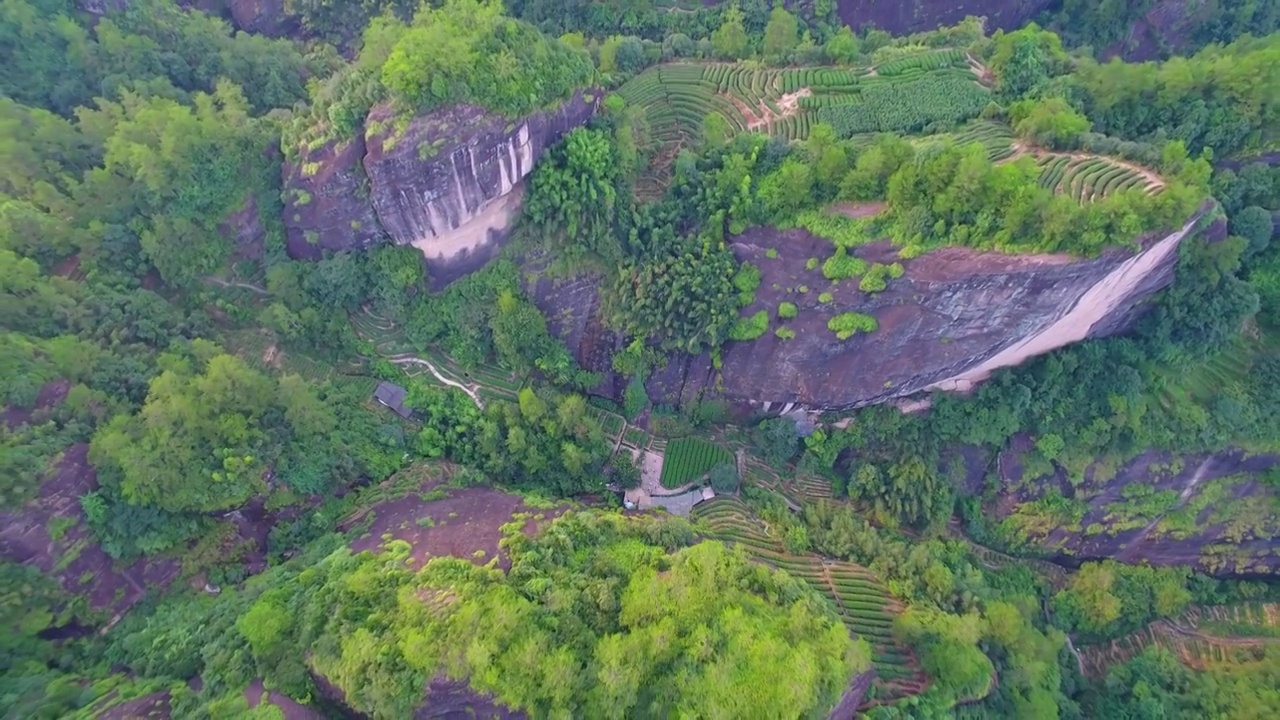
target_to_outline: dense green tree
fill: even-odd
[[[1008,98],[1019,98],[1029,94],[1055,76],[1066,70],[1067,56],[1057,35],[1032,23],[1023,29],[1007,33],[997,33],[993,40],[994,50],[988,66],[996,76],[998,90]]]
[[[718,57],[731,60],[746,57],[749,52],[749,38],[743,23],[744,17],[738,5],[734,2],[723,12],[721,24],[711,36],[712,47]]]
[[[860,50],[858,38],[850,27],[844,26],[829,38],[824,46],[824,52],[830,60],[842,64],[851,64],[858,58]]]
[[[1231,217],[1230,226],[1232,233],[1244,238],[1248,242],[1246,250],[1247,255],[1256,255],[1267,249],[1275,231],[1271,213],[1264,208],[1255,205],[1247,207]]]
[[[781,5],[777,3],[770,14],[769,21],[764,31],[762,51],[766,60],[773,62],[785,62],[796,48],[798,41],[798,24],[796,18]]]
[[[1031,141],[1053,149],[1071,149],[1076,146],[1080,136],[1090,130],[1089,120],[1077,112],[1062,98],[1048,98],[1040,101],[1023,100],[1013,104],[1010,109],[1010,117],[1019,136]]]
[[[525,210],[530,220],[541,226],[564,233],[570,253],[591,253],[606,261],[618,261],[621,251],[614,233],[615,218],[621,209],[618,187],[622,169],[614,142],[605,131],[580,128],[571,132],[538,166],[531,179],[529,196]]]
[[[422,7],[408,30],[396,42],[381,71],[382,81],[395,97],[414,110],[422,111],[457,102],[471,102],[510,115],[525,114],[552,101],[566,98],[575,89],[589,83],[593,72],[587,56],[539,33],[531,26],[502,16],[502,4],[493,0],[450,0],[438,8]]]

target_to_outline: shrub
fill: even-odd
[[[794,420],[783,417],[774,417],[762,421],[753,431],[752,438],[755,446],[761,453],[764,460],[774,467],[780,467],[790,460],[799,448],[799,438],[796,433]]]
[[[830,280],[837,280],[857,276],[867,272],[867,263],[863,260],[854,256],[850,256],[844,248],[840,247],[823,265],[823,275]]]
[[[829,303],[833,301],[833,297],[832,293],[828,292],[820,293],[818,298],[819,302],[824,304]]]
[[[640,486],[641,473],[629,451],[621,450],[609,461],[609,473],[619,486],[625,489],[633,489]]]
[[[746,293],[753,292],[758,288],[761,281],[762,274],[759,268],[748,262],[743,262],[733,277],[732,281],[735,288],[740,292]]]
[[[811,271],[817,268],[819,264],[818,258],[810,257],[806,262],[806,269]]]
[[[766,257],[770,259],[778,259],[778,251],[774,248],[770,248],[766,250]]]
[[[737,341],[747,341],[756,339],[763,335],[768,327],[769,319],[767,311],[761,310],[746,318],[739,318],[729,330],[729,339]]]
[[[711,486],[717,493],[731,493],[737,490],[739,482],[738,474],[735,467],[729,464],[720,464],[713,468],[710,472],[709,478]]]
[[[901,277],[903,270],[902,265],[895,263],[892,267],[877,263],[872,265],[860,281],[859,286],[860,290],[870,293],[882,292],[887,286],[887,277]]]
[[[795,331],[790,328],[785,326],[781,326],[775,330],[775,336],[783,340],[788,340],[793,339],[796,335]]]
[[[835,316],[828,321],[828,328],[835,333],[839,340],[845,340],[860,332],[868,333],[877,330],[878,324],[874,317],[865,314],[853,312],[846,312]]]
[[[644,385],[644,375],[637,374],[632,377],[625,390],[623,401],[623,413],[630,419],[635,419],[644,409],[648,405],[649,401]]]
[[[791,319],[796,317],[798,312],[797,306],[793,303],[789,302],[783,302],[779,304],[777,312],[778,317],[782,319]]]

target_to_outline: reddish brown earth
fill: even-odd
[[[520,496],[485,487],[444,489],[450,496],[439,500],[423,500],[421,496],[441,485],[443,478],[422,484],[420,493],[378,503],[369,508],[375,519],[369,531],[351,544],[353,551],[380,551],[387,539],[383,536],[408,542],[412,548],[410,565],[421,568],[431,558],[449,556],[464,558],[482,565],[497,557],[502,570],[509,568],[509,560],[498,546],[502,537],[501,526],[512,521],[513,514],[524,512],[531,515],[523,530],[530,536],[543,524],[564,513],[568,509],[541,510],[527,507]],[[430,518],[430,523],[418,524],[425,518]]]
[[[55,578],[66,591],[86,597],[91,608],[105,612],[115,618],[141,599],[149,588],[164,588],[178,576],[179,565],[173,560],[139,560],[126,566],[117,563],[92,540],[80,507],[79,497],[97,488],[97,474],[87,460],[88,444],[76,444],[67,449],[50,475],[42,483],[38,498],[20,509],[0,513],[0,555],[15,562],[32,565]],[[50,528],[58,518],[74,520],[75,524],[56,540],[50,535]]]
[[[265,701],[281,710],[284,720],[324,720],[325,714],[316,709],[299,703],[288,696],[274,690],[268,690],[264,687],[262,679],[258,678],[253,680],[245,690],[244,694],[250,708],[255,708]]]
[[[10,428],[15,428],[23,424],[31,422],[34,418],[38,423],[47,413],[40,412],[49,410],[59,405],[64,401],[72,386],[71,382],[63,379],[51,381],[42,386],[32,407],[28,408],[6,408],[0,415],[0,419]]]
[[[498,703],[494,699],[471,690],[465,682],[439,677],[429,683],[427,691],[427,702],[413,713],[414,720],[461,720],[465,718],[474,718],[512,720],[522,720],[528,716],[523,712],[511,709]]]

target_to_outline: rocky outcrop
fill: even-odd
[[[837,14],[843,22],[856,30],[871,26],[884,30],[895,36],[927,31],[956,24],[969,16],[985,17],[987,32],[993,32],[997,29],[1017,29],[1054,4],[1055,0],[981,0],[962,0],[958,2],[946,0],[912,0],[908,2],[885,3],[874,0],[837,0]]]
[[[598,108],[598,94],[583,91],[556,108],[513,121],[473,106],[456,106],[400,122],[385,105],[371,111],[364,136],[342,143],[326,143],[313,150],[301,147],[297,158],[284,163],[283,179],[288,250],[295,257],[316,257],[326,250],[360,249],[384,241],[414,245],[424,251],[433,280],[439,284],[476,269],[494,255],[499,237],[517,211],[522,183],[543,151],[569,131],[588,122]]]
[[[1223,575],[1272,575],[1280,570],[1280,548],[1273,540],[1280,531],[1280,490],[1263,477],[1280,463],[1280,455],[1251,455],[1234,448],[1208,455],[1178,457],[1155,451],[1145,452],[1115,468],[1108,459],[1087,467],[1081,483],[1071,483],[1061,469],[1046,477],[1024,477],[1025,457],[1034,451],[1030,439],[1020,436],[1001,454],[996,467],[1002,494],[993,504],[997,522],[1052,489],[1083,505],[1084,511],[1079,523],[1058,526],[1031,541],[1067,565],[1103,558],[1162,566],[1190,566],[1207,573]]]
[[[384,242],[386,238],[371,204],[369,184],[363,165],[365,150],[364,138],[358,135],[351,140],[325,143],[314,149],[303,147],[297,159],[287,159],[282,164],[282,193],[287,251],[294,259],[318,259],[326,251],[361,249]]]
[[[1189,236],[1222,229],[1199,221],[1199,215],[1178,231],[1147,239],[1138,250],[1116,248],[1090,260],[1064,255],[1007,255],[947,247],[904,262],[905,275],[874,296],[859,290],[855,279],[833,286],[807,260],[831,255],[831,243],[801,230],[752,229],[732,241],[736,257],[760,267],[764,276],[754,302],[743,315],[766,309],[771,315],[770,331],[755,341],[726,343],[719,371],[709,357],[676,356],[650,376],[647,389],[655,402],[676,404],[710,396],[773,410],[801,407],[820,410],[850,408],[886,402],[928,390],[965,390],[997,370],[1070,343],[1128,330],[1155,293],[1172,282],[1179,244]],[[584,367],[607,374],[603,387],[616,397],[621,380],[609,377],[608,357],[621,340],[603,329],[592,279],[587,279],[565,292],[541,283],[533,288],[536,301],[549,318],[567,318],[550,324],[576,352]],[[875,316],[879,329],[841,341],[826,326],[833,316],[848,310]],[[777,306],[784,301],[798,305],[798,317],[784,322],[796,335],[788,341],[775,336]],[[857,250],[869,262],[894,262],[897,249],[882,243]]]
[[[223,0],[226,12],[230,17],[235,27],[246,32],[274,37],[280,37],[297,34],[300,26],[297,17],[287,11],[285,0]]]

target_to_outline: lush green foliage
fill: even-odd
[[[1171,161],[1167,187],[1159,193],[1151,196],[1136,188],[1114,193],[1082,205],[1069,196],[1057,195],[1039,185],[1039,169],[1029,157],[1005,164],[993,164],[979,144],[953,146],[901,166],[890,178],[888,194],[892,233],[897,242],[915,248],[951,244],[1006,251],[1066,251],[1089,256],[1123,238],[1125,243],[1145,230],[1180,227],[1206,196],[1208,168],[1204,161]],[[1182,149],[1175,144],[1165,153],[1172,157]]]
[[[718,346],[728,337],[730,329],[736,321],[737,293],[732,283],[737,263],[724,245],[707,238],[686,238],[664,243],[648,257],[624,268],[615,282],[614,293],[618,305],[613,321],[633,336],[657,339],[663,347],[693,353]]]
[[[1114,717],[1157,717],[1180,718],[1209,717],[1264,717],[1280,707],[1280,698],[1275,689],[1280,678],[1280,670],[1275,653],[1267,649],[1257,659],[1235,662],[1213,663],[1203,671],[1197,672],[1183,664],[1175,654],[1154,644],[1129,662],[1115,666],[1109,671],[1102,684],[1104,691],[1092,699],[1091,710],[1099,716]]]
[[[305,96],[305,81],[319,66],[290,41],[234,32],[224,20],[162,0],[138,0],[99,20],[79,11],[74,3],[51,0],[15,0],[5,4],[0,21],[0,44],[5,59],[0,74],[0,94],[26,105],[45,108],[69,117],[77,107],[91,107],[97,97],[122,102],[126,92],[187,103],[196,92],[212,93],[221,78],[240,87],[256,115],[276,107],[288,107]]]
[[[600,471],[612,448],[607,444],[597,421],[587,413],[585,399],[576,395],[556,396],[549,393],[544,397],[527,388],[520,391],[518,403],[492,402],[481,411],[465,394],[453,389],[442,390],[424,383],[413,383],[407,403],[422,414],[423,423],[415,442],[418,452],[429,458],[443,457],[482,470],[495,480],[512,485],[546,490],[562,496],[600,490],[604,480]]]
[[[1280,120],[1274,99],[1275,93],[1274,73],[1269,72],[1280,58],[1280,33],[1261,38],[1245,37],[1225,47],[1210,46],[1190,58],[1174,58],[1166,62],[1133,64],[1114,60],[1103,65],[1085,60],[1066,85],[1080,94],[1079,105],[1100,132],[1125,138],[1159,143],[1167,139],[1181,139],[1194,154],[1208,147],[1218,157],[1261,146],[1267,140],[1266,128],[1274,128]]]
[[[579,128],[569,133],[563,141],[540,161],[532,177],[526,211],[536,222],[553,230],[563,229],[567,243],[566,250],[579,249],[594,253],[607,262],[617,262],[621,251],[612,230],[618,208],[618,184],[622,169],[614,143],[606,131]]]
[[[453,558],[434,559],[417,573],[404,568],[409,546],[392,541],[386,553],[353,555],[344,549],[271,571],[241,592],[230,591],[217,599],[174,600],[113,635],[110,656],[144,674],[178,678],[200,673],[208,696],[256,675],[297,698],[314,691],[308,669],[321,672],[343,691],[350,706],[378,717],[402,716],[421,703],[424,681],[439,674],[470,678],[471,686],[507,704],[541,714],[562,713],[612,717],[683,712],[699,715],[763,711],[774,715],[829,707],[852,673],[867,666],[867,651],[854,644],[829,608],[799,582],[750,562],[716,542],[694,545],[691,527],[678,518],[637,520],[588,512],[561,519],[536,539],[522,537],[517,528],[505,543],[512,560],[509,574]]]
[[[1188,572],[1177,568],[1157,568],[1123,565],[1112,561],[1085,564],[1072,578],[1069,587],[1055,596],[1054,605],[1065,627],[1090,635],[1115,636],[1137,629],[1154,619],[1173,617],[1184,611],[1193,597],[1186,587]]]
[[[764,335],[769,326],[769,313],[765,310],[760,310],[751,315],[739,318],[729,330],[727,339],[738,341],[748,341],[756,339]]]
[[[501,3],[494,0],[450,0],[439,8],[423,7],[415,16],[413,23],[396,42],[381,71],[381,79],[392,95],[414,110],[425,110],[462,101],[476,104],[513,116],[524,114],[569,95],[573,90],[590,82],[593,70],[587,57],[558,41],[546,38],[529,25],[503,17]]]
[[[668,443],[665,453],[660,482],[665,487],[679,487],[689,482],[698,480],[713,469],[733,462],[733,456],[722,447],[698,438],[679,438]]]
[[[841,137],[874,132],[890,132],[905,133],[926,130],[943,130],[977,116],[990,100],[990,93],[969,78],[951,75],[930,75],[910,82],[872,86],[861,91],[859,101],[824,105],[818,111],[818,121],[832,126]]]
[[[853,312],[846,312],[833,316],[828,322],[828,329],[835,333],[838,340],[845,340],[860,332],[865,333],[873,332],[877,329],[878,325],[874,317],[865,314]]]

